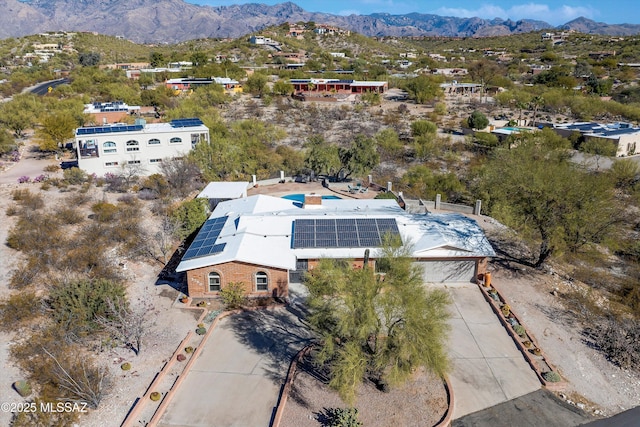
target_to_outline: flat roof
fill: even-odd
[[[180,272],[228,262],[238,261],[288,270],[295,270],[297,259],[339,258],[343,259],[362,258],[366,248],[362,246],[352,247],[294,247],[295,220],[317,220],[380,219],[395,222],[402,241],[412,247],[412,255],[418,259],[441,258],[476,258],[496,255],[493,249],[475,220],[460,214],[408,214],[393,200],[359,199],[322,199],[322,205],[309,209],[301,208],[295,201],[271,196],[257,195],[219,203],[209,219],[225,218],[223,227],[210,246],[220,245],[221,251],[205,256],[182,260],[175,271]],[[370,251],[373,258],[379,255],[379,247],[371,246]]]
[[[244,181],[240,182],[211,182],[198,194],[197,198],[218,199],[233,199],[242,197],[246,197],[246,193],[249,183]]]

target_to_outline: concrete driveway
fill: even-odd
[[[450,324],[452,328],[449,343],[449,351],[452,367],[449,377],[453,389],[455,400],[453,418],[459,418],[463,416],[527,394],[540,389],[541,385],[537,377],[516,347],[514,342],[503,327],[475,284],[462,284],[458,285],[446,285],[452,299]]]
[[[287,307],[241,313],[223,319],[209,337],[202,351],[173,397],[158,425],[163,427],[190,426],[227,427],[268,427],[274,414],[280,391],[293,356],[311,340],[307,329]]]

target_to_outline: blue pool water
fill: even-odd
[[[290,200],[301,203],[304,203],[304,198],[305,194],[301,193],[297,193],[299,194],[291,194],[283,196],[282,197],[282,198]],[[323,194],[322,199],[340,199],[342,198],[334,195],[324,195]]]

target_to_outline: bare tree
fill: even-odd
[[[154,246],[161,255],[163,264],[166,264],[176,241],[176,239],[180,226],[179,221],[168,216],[163,216],[161,222],[159,230],[154,234],[153,238]],[[160,259],[154,255],[155,259]]]
[[[45,348],[43,348],[44,353],[48,355],[54,362],[54,367],[53,371],[59,386],[67,395],[60,400],[71,402],[85,402],[92,408],[97,408],[105,394],[109,381],[108,373],[106,368],[102,366],[98,367],[94,365],[87,359],[81,357],[61,361]]]
[[[166,178],[174,192],[180,197],[184,197],[190,193],[196,187],[200,173],[198,167],[194,162],[187,159],[165,159],[160,165],[160,170]]]
[[[121,299],[106,299],[109,315],[97,317],[96,322],[112,335],[113,338],[119,341],[126,347],[130,349],[137,355],[140,353],[143,340],[148,333],[153,324],[149,316],[154,307],[148,296],[139,299],[137,305],[132,307],[125,301]]]

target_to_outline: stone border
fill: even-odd
[[[495,287],[487,287],[480,283],[478,285],[485,299],[489,304],[507,332],[509,334],[519,350],[538,378],[541,384],[546,388],[552,391],[563,391],[567,385],[564,380],[557,382],[547,382],[542,375],[543,373],[539,365],[531,355],[526,347],[521,343],[521,337],[515,331],[511,324],[505,318],[500,307],[497,303],[489,294],[489,290],[495,291],[499,299],[503,304],[507,304],[506,300]],[[557,369],[550,363],[542,351],[536,339],[525,326],[525,329],[528,339],[532,343],[533,347],[541,350],[540,356],[546,365],[549,367],[550,371],[558,373]],[[518,323],[524,327],[523,323],[517,315],[510,309],[511,315]]]
[[[166,410],[180,384],[184,381],[184,378],[199,355],[212,332],[221,320],[231,315],[237,314],[247,311],[252,311],[262,309],[273,309],[284,306],[281,304],[275,304],[277,305],[252,307],[222,312],[212,321],[201,341],[192,354],[182,371],[166,393],[163,393],[163,397],[146,426],[151,427],[157,426],[162,416]],[[149,386],[142,397],[138,398],[122,423],[119,427],[134,427],[139,425],[137,417],[151,400],[149,396],[154,390],[154,387],[161,383],[167,373],[176,361],[176,356],[181,353],[183,348],[193,336],[195,330],[191,330],[181,342],[175,351],[172,355],[170,360],[165,364]],[[209,310],[205,310],[196,323],[202,323],[204,319],[208,314]],[[180,307],[183,308],[203,310],[200,307]]]
[[[309,353],[315,346],[315,344],[309,344],[298,352],[292,361],[289,368],[284,386],[280,394],[273,422],[269,427],[279,427],[292,386],[295,378],[297,366],[301,359]],[[450,426],[453,415],[454,405],[454,395],[453,390],[446,376],[442,378],[447,396],[447,401],[448,407],[443,418],[433,427],[446,427]]]

